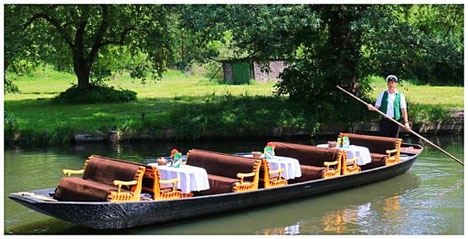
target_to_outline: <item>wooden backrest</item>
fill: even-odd
[[[341,138],[345,136],[349,137],[350,144],[354,145],[361,146],[368,148],[371,153],[386,154],[386,150],[391,150],[399,147],[400,144],[397,142],[400,141],[401,143],[401,139],[397,138],[377,136],[363,135],[360,134],[346,133],[341,132],[339,136]]]
[[[339,160],[339,149],[335,149],[321,148],[313,146],[281,142],[270,142],[275,145],[275,155],[289,157],[297,159],[301,165],[307,165],[312,166],[323,167],[325,162],[327,162]]]
[[[83,179],[90,180],[98,182],[109,185],[114,185],[113,181],[116,180],[127,181],[131,181],[136,179],[137,174],[140,170],[140,166],[133,164],[129,164],[125,162],[120,162],[116,160],[110,160],[103,157],[92,155],[89,159],[83,175]]]
[[[235,156],[227,154],[197,149],[193,149],[189,151],[186,163],[188,165],[200,167],[204,168],[207,172],[209,174],[227,177],[232,178],[237,178],[237,173],[247,173],[252,172],[255,161],[254,160],[239,156]]]

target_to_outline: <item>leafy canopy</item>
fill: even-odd
[[[422,83],[463,85],[463,5],[192,5],[184,16],[186,26],[204,38],[199,42],[208,42],[222,39],[222,34],[227,31],[232,33],[232,46],[239,55],[247,55],[257,60],[282,59],[289,61],[289,67],[282,75],[283,81],[277,84],[277,94],[286,94],[293,98],[303,98],[312,101],[327,101],[342,102],[342,95],[336,91],[335,85],[340,85],[357,94],[365,94],[371,91],[370,78],[375,75],[384,77],[389,74],[396,74],[402,79],[411,79]]]
[[[173,37],[169,30],[169,17],[174,8],[161,5],[5,5],[5,57],[6,67],[25,58],[34,62],[44,62],[49,63],[63,70],[74,70],[80,82],[89,83],[89,75],[99,79],[110,75],[118,69],[125,69],[130,71],[133,78],[145,80],[149,72],[151,79],[159,79],[165,68],[172,51]]]

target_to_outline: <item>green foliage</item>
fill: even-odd
[[[281,76],[283,80],[277,86],[277,93],[295,98],[306,99],[311,102],[326,100],[338,103],[342,99],[335,93],[337,84],[358,95],[368,95],[372,90],[370,78],[375,75],[383,77],[389,74],[396,74],[402,79],[411,79],[425,83],[459,85],[463,84],[463,5],[207,5],[195,5],[190,7],[184,16],[186,24],[203,37],[202,42],[222,41],[224,32],[229,32],[233,38],[230,47],[238,55],[244,54],[260,60],[279,58],[289,60],[290,67]]]
[[[426,104],[412,104],[408,103],[408,111],[413,113],[409,115],[409,119],[411,122],[420,123],[443,122],[448,122],[452,121],[451,115],[452,111],[443,106],[435,105],[430,106]]]
[[[209,135],[214,132],[219,132],[215,135],[221,136],[230,137],[246,135],[266,136],[270,135],[273,127],[281,127],[301,129],[306,128],[314,132],[319,128],[318,118],[314,113],[316,112],[307,109],[306,102],[292,102],[284,98],[272,97],[248,96],[236,97],[226,93],[224,96],[206,95],[203,104],[185,104],[173,109],[169,114],[171,127],[174,131],[176,138],[185,139],[198,139],[204,135]]]
[[[132,77],[143,80],[147,78],[147,73],[151,79],[160,79],[171,54],[173,36],[166,31],[169,27],[168,16],[172,15],[174,8],[161,5],[125,5],[117,4],[113,5],[5,5],[5,53],[6,69],[11,63],[25,59],[50,63],[59,69],[68,70],[73,69],[78,77],[78,86],[87,87],[90,82],[90,75],[99,81],[112,75],[120,65],[119,60],[129,62],[135,59],[134,65],[127,64],[125,68],[132,68]],[[114,46],[127,46],[121,48]]]
[[[17,121],[12,114],[6,111],[4,113],[4,129],[5,141],[7,144],[13,142],[15,135],[18,131],[18,125]]]
[[[71,87],[64,92],[60,93],[57,97],[53,98],[52,102],[56,103],[77,104],[83,104],[112,103],[125,102],[136,101],[137,97],[136,98],[137,93],[133,91],[124,89],[117,90],[113,87],[92,84],[89,88],[82,88],[75,85]]]
[[[173,129],[176,138],[181,139],[199,139],[206,129],[207,127],[207,119],[205,115],[201,114],[200,109],[201,108],[197,108],[189,106],[184,107],[176,108],[169,113],[169,117],[171,121],[171,125],[175,126]]]
[[[433,85],[463,85],[463,5],[373,5],[373,11],[368,11],[356,24],[363,27],[363,43],[368,67],[371,71],[383,76],[390,74],[396,74],[402,79],[408,79],[425,84],[429,83]]]
[[[5,94],[10,93],[20,93],[20,91],[17,85],[15,85],[13,81],[11,76],[5,75],[4,84],[4,92]]]
[[[58,126],[51,130],[51,131],[48,136],[47,143],[45,144],[54,145],[67,145],[71,143],[74,138],[74,134],[77,130],[73,128],[65,125],[66,126]]]

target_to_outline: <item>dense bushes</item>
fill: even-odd
[[[14,141],[15,135],[18,132],[17,123],[16,119],[13,116],[13,115],[6,111],[4,113],[4,129],[5,143],[8,144]]]
[[[137,93],[133,91],[129,90],[123,89],[118,90],[113,87],[106,86],[102,85],[95,85],[91,84],[89,88],[82,88],[75,85],[60,94],[52,100],[55,103],[78,104],[84,104],[107,103],[114,103],[135,101]]]
[[[369,123],[378,121],[379,115],[369,111],[358,102],[344,98],[341,104],[334,104],[325,101],[312,103],[304,101],[290,100],[284,97],[248,96],[241,97],[228,95],[222,96],[207,95],[203,97],[204,101],[195,103],[178,103],[165,112],[149,112],[144,118],[140,116],[120,118],[110,121],[99,120],[97,116],[90,117],[85,124],[91,120],[97,124],[96,130],[90,132],[76,127],[65,124],[50,129],[21,127],[11,113],[5,112],[5,141],[7,145],[16,144],[39,145],[67,144],[73,141],[75,133],[100,134],[106,136],[111,131],[119,131],[122,140],[126,140],[161,137],[165,132],[172,131],[174,139],[181,140],[198,140],[204,137],[221,137],[225,138],[242,137],[262,137],[269,138],[273,136],[273,129],[278,128],[285,130],[304,130],[313,135],[324,125],[331,125],[349,127],[354,123],[363,122]],[[414,123],[425,123],[450,121],[450,110],[443,107],[408,103],[411,111],[410,121]]]
[[[170,124],[175,133],[176,138],[191,139],[198,139],[204,135],[209,135],[214,133],[216,136],[231,137],[250,135],[269,137],[273,127],[281,127],[301,129],[308,129],[314,133],[318,128],[319,124],[314,110],[310,110],[305,102],[292,102],[288,99],[277,97],[248,96],[242,97],[236,97],[227,95],[221,97],[205,96],[205,103],[201,104],[187,104],[179,106],[170,112]]]

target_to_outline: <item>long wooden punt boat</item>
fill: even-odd
[[[207,195],[157,201],[107,202],[62,201],[50,200],[56,188],[42,189],[19,193],[10,193],[9,198],[27,207],[44,214],[77,224],[99,229],[118,229],[156,224],[160,225],[166,223],[179,221],[213,215],[249,208],[262,206],[294,199],[322,195],[329,192],[347,189],[388,179],[404,173],[411,167],[423,149],[421,145],[415,144],[403,143],[401,148],[400,161],[394,164],[363,170],[357,173],[288,184],[284,186],[268,188],[259,188],[258,190]]]

